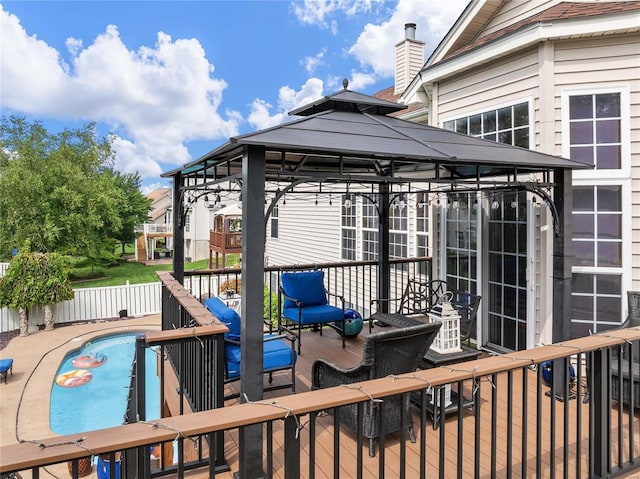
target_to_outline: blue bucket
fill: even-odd
[[[111,461],[107,459],[103,459],[100,457],[98,457],[97,468],[97,479],[111,479],[110,470]],[[115,460],[115,478],[120,479],[121,475],[120,474],[121,464],[121,460]]]

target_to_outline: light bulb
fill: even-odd
[[[517,200],[513,200],[512,202],[511,200],[510,206],[511,204],[511,208],[516,209],[518,207],[518,203]]]
[[[494,199],[491,204],[491,209],[495,210],[499,209],[500,205],[498,201]]]
[[[350,199],[348,198],[346,198],[344,202],[344,205],[345,209],[350,209],[352,205],[352,203]]]
[[[455,209],[459,209],[459,201],[457,200],[453,200],[452,205],[453,208]]]

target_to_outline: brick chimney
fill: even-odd
[[[401,94],[419,72],[424,64],[424,53],[425,43],[415,39],[416,23],[408,23],[404,25],[405,31],[405,40],[395,45],[395,83],[394,94]]]

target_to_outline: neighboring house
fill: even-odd
[[[148,222],[136,228],[137,237],[136,248],[136,257],[139,262],[154,258],[154,251],[157,247],[159,242],[165,244],[165,249],[170,252],[164,255],[170,255],[173,248],[173,214],[172,209],[173,193],[171,188],[159,188],[149,193],[148,197],[152,200]],[[185,235],[185,259],[189,262],[209,258],[209,236],[211,228],[212,216],[209,206],[204,199],[198,198],[192,202],[188,203],[184,213]]]
[[[406,38],[396,46],[396,86],[377,94],[382,98],[399,101],[410,106],[394,116],[593,164],[594,170],[574,172],[574,246],[572,335],[580,336],[619,325],[626,315],[626,291],[640,288],[640,221],[640,2],[615,2],[503,1],[472,1],[426,62],[417,53],[423,45],[414,39],[415,24],[406,25]],[[451,285],[483,294],[476,336],[480,345],[500,351],[523,349],[551,341],[553,219],[550,210],[537,195],[516,188],[484,194],[463,192],[447,197],[427,194],[398,196],[392,219],[391,249],[393,256],[433,255],[437,274]],[[267,231],[267,255],[270,264],[374,258],[377,237],[375,212],[365,196],[353,196],[344,208],[345,192],[329,201],[327,195],[321,196],[311,218],[303,203],[294,198],[278,208],[275,221],[279,238],[274,238],[273,229]],[[295,255],[300,243],[313,257]],[[317,233],[311,237],[300,233],[310,228]],[[502,240],[506,237],[518,239],[515,243]],[[511,250],[502,247],[508,244],[517,245]]]

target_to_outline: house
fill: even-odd
[[[594,169],[573,172],[573,264],[571,335],[576,337],[618,326],[626,316],[626,291],[640,288],[640,250],[637,246],[640,193],[637,180],[640,170],[640,2],[472,1],[424,64],[417,53],[422,43],[415,40],[415,24],[405,26],[405,39],[396,46],[396,86],[376,96],[402,102],[410,107],[393,116],[592,164]],[[391,213],[390,249],[392,257],[432,254],[438,275],[452,286],[483,295],[476,334],[477,345],[498,351],[521,350],[552,341],[552,300],[554,205],[543,185],[534,192],[518,187],[522,182],[544,185],[545,177],[513,178],[513,188],[500,187],[485,193],[463,191],[447,194],[418,192],[397,195]],[[376,249],[376,219],[367,195],[326,194],[312,199],[287,195],[269,222],[278,227],[267,232],[267,259],[274,264],[283,263],[373,259]],[[310,216],[304,202],[317,201]],[[299,233],[310,230],[323,233],[315,236]],[[306,251],[300,258],[295,251]]]
[[[147,224],[136,226],[137,239],[136,244],[136,261],[144,261],[160,257],[170,256],[173,249],[173,216],[172,212],[173,192],[172,188],[165,187],[152,190],[147,196],[152,200]],[[184,215],[185,234],[184,243],[185,260],[194,261],[209,258],[209,235],[211,230],[213,218],[213,203],[209,204],[204,198],[194,197]],[[157,250],[161,247],[165,250],[161,255]]]

